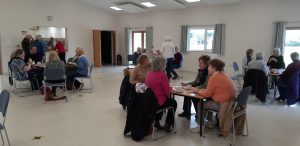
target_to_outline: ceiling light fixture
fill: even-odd
[[[123,10],[122,9],[114,6],[112,7],[109,8],[116,10],[117,11]]]
[[[150,2],[144,2],[140,4],[147,6],[145,7],[155,7],[156,5]]]
[[[201,0],[185,0],[188,2],[199,2]]]

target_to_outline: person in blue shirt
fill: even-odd
[[[43,55],[44,57],[45,55],[45,53],[47,49],[47,45],[45,41],[43,40],[41,35],[37,34],[39,35],[36,35],[35,40],[36,38],[35,43],[35,45],[37,49],[37,52]]]
[[[78,56],[78,58],[76,62],[69,62],[69,64],[72,64],[76,66],[76,70],[69,74],[68,73],[67,80],[68,80],[73,82],[74,80],[74,85],[76,89],[81,90],[83,87],[83,83],[81,83],[77,80],[74,78],[82,76],[88,76],[89,61],[88,60],[84,55],[84,51],[83,48],[79,47],[77,47],[76,50],[76,56]]]
[[[32,60],[34,63],[41,62],[39,63],[43,62],[44,58],[44,55],[42,53],[38,52],[36,47],[34,46],[32,46],[29,51],[29,53],[28,51],[25,55],[25,58],[24,59],[25,63],[28,63],[29,59],[33,59]]]

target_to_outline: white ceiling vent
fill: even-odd
[[[129,13],[139,13],[146,12],[146,9],[145,8],[134,3],[120,3],[119,2],[118,7],[125,11]]]

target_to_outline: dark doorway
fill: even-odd
[[[113,63],[113,58],[112,60],[113,56],[113,32],[109,31],[101,31],[101,60],[103,65],[112,65]]]

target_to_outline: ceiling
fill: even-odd
[[[189,7],[205,6],[231,4],[236,3],[237,3],[241,0],[202,0],[199,2],[189,3],[184,0],[78,0],[83,3],[98,7],[99,8],[108,10],[112,12],[123,13],[140,13],[159,10],[181,9],[183,9]],[[150,2],[158,6],[154,7],[148,8],[140,4],[143,2]],[[109,7],[114,6],[115,6],[120,8],[124,10],[121,11],[116,11],[109,8]]]

